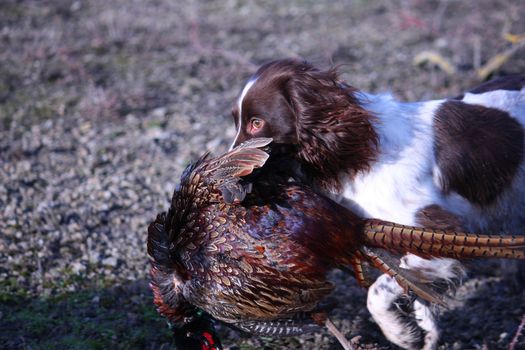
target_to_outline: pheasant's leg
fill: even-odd
[[[362,266],[363,261],[362,256],[357,254],[352,257],[351,262],[357,282],[363,287],[368,288],[372,284],[370,280],[366,278],[365,273],[363,269],[363,264]]]
[[[312,317],[316,323],[321,325],[325,325],[329,332],[337,339],[344,350],[356,350],[353,346],[331,321],[324,312],[318,312],[320,313],[313,314]]]

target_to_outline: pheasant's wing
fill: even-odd
[[[251,174],[255,168],[259,168],[263,166],[269,157],[268,153],[261,149],[272,142],[272,138],[256,138],[247,141],[230,151],[221,156],[210,161],[202,166],[202,174],[206,179],[207,183],[214,183],[221,192],[224,201],[228,203],[235,201],[242,201],[250,188],[250,185],[241,183],[240,178]]]
[[[193,278],[185,287],[184,294],[191,303],[205,310],[214,317],[228,323],[235,323],[243,321],[265,321],[285,319],[302,312],[311,312],[333,289],[333,285],[317,276],[307,276],[290,272],[286,272],[262,265],[254,265],[241,257],[236,264],[232,261],[228,266],[230,273],[225,269],[221,271],[220,278],[209,278],[205,275]]]

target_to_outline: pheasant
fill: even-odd
[[[443,304],[445,300],[440,293],[411,271],[400,268],[395,262],[395,255],[409,252],[424,257],[525,259],[525,237],[479,235],[406,226],[374,219],[363,219],[356,214],[290,177],[278,168],[279,160],[273,162],[269,154],[271,138],[255,138],[216,158],[202,157],[184,171],[180,184],[175,191],[168,212],[159,214],[148,228],[148,253],[151,259],[151,285],[157,310],[179,328],[193,321],[201,309],[212,317],[236,328],[257,335],[290,336],[314,331],[325,325],[336,336],[346,350],[352,347],[328,318],[322,302],[334,288],[327,278],[328,272],[336,268],[352,268],[359,283],[365,286],[370,284],[366,266],[372,266],[394,278],[407,292],[412,291],[425,300]],[[210,340],[209,334],[201,339]]]

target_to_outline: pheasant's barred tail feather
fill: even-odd
[[[481,235],[451,231],[427,229],[396,224],[379,220],[366,220],[364,227],[365,245],[381,248],[400,253],[410,253],[425,257],[447,257],[459,259],[472,258],[496,258],[525,259],[525,236],[491,235]]]

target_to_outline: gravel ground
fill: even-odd
[[[169,333],[161,318],[155,315],[145,280],[148,267],[145,246],[145,227],[157,212],[166,209],[172,191],[184,167],[204,151],[225,152],[235,133],[228,111],[247,77],[262,63],[270,59],[289,56],[304,57],[323,66],[340,63],[344,78],[356,87],[373,92],[391,90],[404,101],[452,96],[479,82],[475,69],[512,45],[502,37],[503,32],[525,33],[525,8],[522,1],[343,1],[339,2],[299,0],[284,2],[219,0],[215,1],[123,0],[59,1],[25,1],[5,0],[0,3],[0,327],[0,348],[33,349],[44,348],[171,348]],[[442,314],[443,337],[441,349],[507,349],[525,311],[525,291],[501,279],[499,264],[477,266],[472,278],[458,291],[460,301]],[[332,317],[343,331],[362,345],[390,349],[365,309],[365,292],[351,279],[336,271],[332,277],[340,288],[333,295],[340,305]],[[332,338],[323,333],[290,339],[242,338],[236,333],[223,328],[226,348],[302,349],[338,349]],[[412,59],[425,50],[433,50],[451,62],[458,72],[451,76],[434,64],[414,65]],[[525,57],[523,49],[502,65],[494,74],[525,73]],[[519,345],[525,347],[525,334]]]

